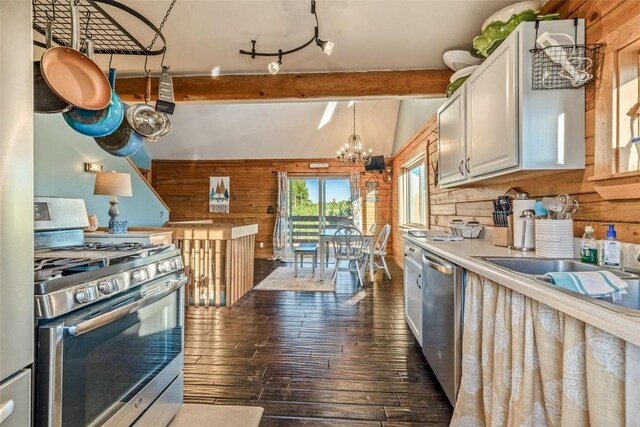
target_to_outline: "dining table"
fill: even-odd
[[[336,229],[329,230],[326,230],[319,234],[319,258],[320,262],[319,269],[320,280],[324,280],[325,265],[326,267],[328,265],[329,251],[328,245],[332,242],[336,231]],[[363,233],[362,237],[365,239],[365,247],[368,247],[369,254],[373,254],[375,234]],[[373,281],[374,273],[374,263],[369,261],[369,281]]]

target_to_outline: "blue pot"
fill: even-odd
[[[110,102],[106,109],[94,111],[81,109],[73,107],[70,111],[63,113],[64,120],[75,130],[85,135],[93,137],[100,137],[108,135],[115,131],[119,127],[123,120],[124,114],[124,110],[122,102],[116,93],[112,90]]]
[[[120,157],[126,157],[135,154],[142,146],[144,137],[135,131],[129,124],[127,120],[123,120],[119,126],[115,131],[108,135],[103,137],[95,137],[94,139],[102,149],[112,155]],[[125,113],[129,107],[125,104],[123,104]]]

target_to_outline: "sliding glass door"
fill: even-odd
[[[289,197],[290,209],[288,245],[289,252],[302,243],[317,243],[319,234],[336,229],[341,225],[352,223],[351,200],[349,177],[335,176],[336,177],[310,178],[289,178]]]

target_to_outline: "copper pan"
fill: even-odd
[[[64,47],[54,47],[45,51],[41,60],[41,70],[46,82],[56,95],[73,106],[86,110],[100,110],[105,108],[109,105],[111,98],[111,88],[106,77],[100,68],[89,58],[78,51],[78,26],[79,22],[77,8],[73,0],[69,0],[72,19],[72,48]]]
[[[50,88],[46,82],[41,72],[40,60],[33,63],[34,95],[34,112],[39,113],[57,113],[67,111],[73,107],[68,103],[58,97]],[[49,50],[52,46],[52,33],[53,23],[51,20],[47,20],[46,33],[46,46]]]

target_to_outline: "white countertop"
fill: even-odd
[[[166,231],[133,231],[125,233],[109,233],[105,231],[84,232],[84,237],[100,237],[121,238],[146,237],[171,234],[173,232],[170,230]]]
[[[511,251],[506,248],[494,246],[490,239],[468,239],[446,242],[414,237],[405,235],[405,240],[444,258],[460,266],[469,271],[476,273],[504,286],[556,309],[589,324],[597,327],[636,345],[640,345],[640,318],[615,312],[599,305],[581,299],[526,276],[512,273],[486,264],[471,257],[480,256],[536,257],[535,252],[527,252]]]

